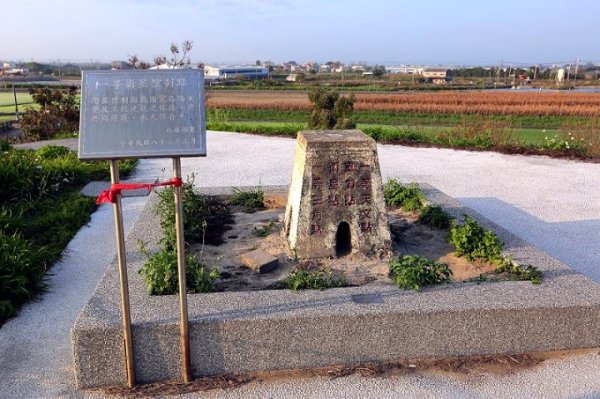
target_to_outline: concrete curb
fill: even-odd
[[[497,233],[517,262],[535,265],[544,271],[544,283],[538,286],[523,282],[453,284],[426,289],[420,294],[399,290],[394,287],[353,287],[314,292],[266,291],[188,295],[193,376],[200,376],[230,372],[319,367],[338,364],[414,358],[486,354],[520,353],[600,346],[600,286],[485,219],[432,187],[422,185],[431,202],[438,203],[455,216],[469,214]],[[155,249],[160,236],[159,224],[150,210],[157,199],[152,194],[127,240],[134,346],[137,382],[141,383],[180,378],[177,296],[154,297],[148,296],[137,272],[144,261],[135,250],[139,238],[149,243],[149,250]],[[92,297],[77,319],[71,333],[77,385],[81,388],[126,384],[122,342],[118,274],[114,262],[108,269]],[[212,189],[211,194],[221,194],[229,189]],[[274,190],[286,187],[267,187]]]

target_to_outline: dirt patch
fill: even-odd
[[[418,214],[405,212],[400,209],[389,210],[388,216],[394,239],[393,254],[379,258],[368,257],[361,254],[352,254],[339,258],[325,258],[302,262],[296,259],[290,250],[283,232],[283,217],[287,198],[285,193],[273,193],[265,195],[266,208],[253,213],[246,213],[240,208],[232,208],[233,222],[223,236],[220,245],[198,244],[192,247],[199,256],[203,256],[208,265],[219,269],[220,278],[216,285],[219,291],[248,291],[281,288],[283,278],[295,269],[327,269],[338,275],[343,275],[349,286],[370,285],[387,285],[392,284],[388,276],[389,256],[403,254],[425,256],[438,262],[448,264],[453,273],[453,281],[463,281],[484,276],[493,276],[496,265],[480,262],[470,262],[453,254],[454,249],[447,241],[448,230],[424,225],[418,222]],[[279,267],[270,273],[260,274],[243,265],[239,256],[256,249],[262,249],[278,259]]]
[[[137,386],[132,389],[121,387],[109,387],[91,390],[128,398],[162,397],[166,395],[176,395],[220,389],[234,389],[242,385],[254,382],[271,383],[299,378],[324,377],[335,379],[355,374],[367,378],[371,378],[413,374],[418,373],[446,373],[467,377],[485,375],[494,375],[501,376],[513,374],[525,370],[533,368],[547,361],[554,361],[571,357],[594,354],[599,355],[598,348],[511,355],[491,355],[447,358],[439,359],[417,359],[387,362],[383,363],[368,363],[343,366],[334,366],[312,369],[302,369],[267,371],[242,374],[224,374],[208,377],[199,378],[189,383],[184,383],[176,381],[169,381]]]

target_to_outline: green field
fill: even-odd
[[[508,127],[517,129],[558,129],[567,124],[574,124],[583,122],[590,118],[566,116],[531,116],[509,115],[475,115],[453,114],[404,113],[387,111],[354,111],[354,118],[357,123],[370,124],[379,124],[405,126],[452,126],[462,123],[471,123],[483,121],[503,124]],[[251,109],[227,109],[226,111],[229,121],[247,121],[303,123],[310,119],[310,111],[302,111]]]
[[[357,128],[360,129],[382,141],[393,140],[402,137],[419,137],[423,138],[425,143],[428,139],[433,142],[435,138],[446,133],[452,133],[456,131],[453,127],[431,126],[412,126],[377,124],[357,124]],[[298,131],[308,129],[307,123],[299,123],[301,122],[290,123],[266,121],[236,121],[212,122],[208,120],[207,129],[214,130],[255,133],[270,135],[287,136],[294,137]],[[545,137],[552,137],[559,134],[560,130],[530,129],[512,128],[514,129],[506,129],[506,133],[510,136],[512,143],[526,145],[542,145],[545,141]],[[382,131],[382,135],[372,134],[372,132]]]
[[[16,119],[15,115],[15,111],[14,96],[12,92],[0,92],[0,114],[10,114],[8,115],[0,115],[0,120],[12,120]],[[23,112],[25,110],[29,107],[34,106],[32,97],[29,93],[17,92],[17,99],[19,110],[19,112]]]

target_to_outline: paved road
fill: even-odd
[[[406,181],[426,182],[463,202],[488,218],[599,282],[600,276],[600,165],[535,157],[510,156],[439,149],[422,149],[381,145],[379,151],[383,177],[394,177]],[[70,346],[68,331],[81,308],[92,292],[107,265],[114,258],[111,208],[105,205],[94,214],[91,223],[82,229],[71,243],[64,259],[54,267],[50,280],[51,290],[41,301],[26,306],[18,317],[8,322],[0,331],[0,398],[103,397],[99,394],[78,392],[73,388]],[[485,373],[466,376],[439,372],[418,372],[407,375],[372,378],[352,376],[331,380],[327,378],[310,378],[254,383],[232,390],[185,395],[190,398],[366,398],[426,397],[431,398],[600,398],[600,356],[595,352],[545,362],[539,366],[507,375]],[[183,160],[184,175],[193,173],[198,186],[287,185],[291,172],[291,164],[295,143],[289,139],[208,132],[209,157]],[[140,163],[135,180],[145,180],[171,176],[169,160],[145,160]],[[129,227],[144,204],[145,198],[124,198],[126,222]]]

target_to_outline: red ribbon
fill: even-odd
[[[122,190],[128,190],[147,189],[149,192],[153,187],[168,186],[181,187],[183,183],[181,178],[174,177],[170,181],[153,183],[128,183],[130,184],[123,183],[111,184],[111,188],[108,190],[103,190],[98,197],[95,204],[99,205],[103,203],[115,203],[116,196],[122,194]]]

